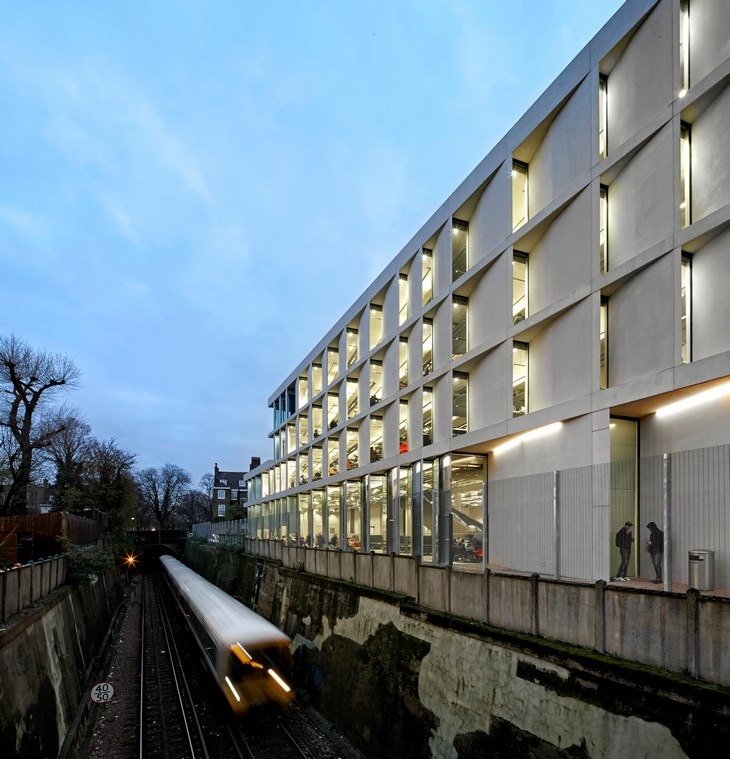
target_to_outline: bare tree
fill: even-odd
[[[187,490],[183,497],[181,507],[178,513],[180,520],[186,525],[191,525],[202,522],[208,522],[210,519],[210,498],[206,493],[199,489]]]
[[[205,508],[207,516],[205,517],[203,521],[207,521],[212,520],[213,516],[212,512],[213,498],[213,490],[215,482],[214,474],[210,473],[206,473],[201,478],[199,482],[199,491],[205,496]]]
[[[50,445],[53,439],[65,429],[66,420],[58,419],[53,424],[54,416],[50,409],[50,401],[63,387],[76,387],[79,376],[79,370],[67,356],[34,350],[23,341],[13,336],[0,338],[0,427],[3,433],[0,437],[3,453],[0,457],[7,472],[0,498],[0,513],[25,513],[27,509],[27,490],[32,481],[35,454]]]
[[[137,488],[132,469],[136,460],[136,455],[118,446],[115,440],[101,441],[93,439],[89,446],[82,482],[83,494],[82,502],[85,509],[96,509],[108,515],[110,532],[117,532],[130,527],[132,517],[137,513]]]
[[[188,473],[180,467],[172,464],[165,464],[161,469],[149,468],[140,471],[137,475],[137,481],[140,515],[155,523],[161,530],[168,527],[176,513],[182,506],[184,497],[189,487],[191,479]]]

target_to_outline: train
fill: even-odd
[[[235,715],[243,716],[254,706],[274,705],[284,708],[294,699],[294,691],[289,679],[292,668],[291,639],[271,623],[196,573],[181,562],[169,555],[162,555],[160,560],[169,585],[196,641],[203,655],[203,661],[215,680]]]

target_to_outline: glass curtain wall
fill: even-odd
[[[528,254],[516,251],[513,254],[513,265],[512,269],[513,285],[513,324],[516,324],[528,317]]]
[[[327,488],[327,529],[328,543],[330,548],[335,549],[341,548],[341,489],[338,484],[337,486],[331,486]]]
[[[327,410],[328,428],[331,429],[335,428],[339,423],[339,390],[335,389],[327,394]]]
[[[348,378],[346,382],[347,419],[357,416],[359,412],[359,382],[357,378]]]
[[[321,405],[312,406],[312,437],[316,438],[322,435],[323,429],[323,410]]]
[[[362,544],[362,500],[361,483],[358,481],[350,481],[346,483],[347,539],[347,546],[349,550],[360,551]]]
[[[452,436],[464,434],[468,431],[468,374],[460,372],[454,372],[452,380]]]
[[[311,548],[314,544],[311,514],[310,493],[303,493],[298,495],[298,507],[300,519],[300,527],[301,535],[304,539],[304,544]]]
[[[307,375],[303,375],[299,377],[298,384],[298,408],[303,408],[307,404],[309,397],[309,386],[308,379]]]
[[[357,467],[359,464],[359,432],[357,428],[347,428],[346,436],[347,458],[347,470]]]
[[[303,540],[301,534],[299,524],[299,514],[296,507],[297,499],[292,496],[286,497],[289,541],[291,545],[303,544]]]
[[[452,281],[456,280],[466,272],[468,268],[468,231],[469,227],[468,222],[454,218],[452,221]]]
[[[380,402],[383,396],[383,368],[382,361],[372,359],[370,362],[370,376],[369,380],[370,384],[370,406],[374,405]]]
[[[525,414],[528,410],[528,344],[523,342],[515,341],[513,343],[513,416],[520,416]]]
[[[399,276],[399,325],[402,325],[408,319],[408,303],[409,299],[408,282],[408,276],[402,272]]]
[[[433,323],[431,319],[423,318],[423,325],[422,348],[422,361],[423,375],[425,376],[431,373],[433,369]]]
[[[323,450],[321,446],[312,446],[312,479],[315,480],[321,479],[323,475]]]
[[[421,256],[422,276],[422,305],[426,305],[432,300],[433,294],[433,251],[423,247]]]
[[[423,445],[430,445],[433,441],[433,397],[432,388],[428,387],[424,387],[423,392]]]
[[[468,351],[468,298],[454,295],[452,299],[452,358],[458,358]]]
[[[370,341],[369,346],[371,350],[381,342],[383,334],[383,315],[382,306],[377,304],[370,304]]]
[[[314,397],[323,391],[323,371],[322,364],[318,362],[319,363],[313,363],[312,368],[312,396]],[[321,361],[321,355],[318,360]]]
[[[355,364],[359,357],[359,339],[358,330],[354,328],[348,327],[346,331],[346,365],[348,369]]]
[[[399,470],[398,496],[399,494],[399,527],[400,531],[399,546],[399,553],[402,555],[411,555],[413,548],[413,506],[412,477],[413,471],[411,467],[401,467]]]
[[[336,437],[328,439],[328,469],[329,475],[336,475],[339,471],[339,438]]]
[[[402,336],[399,340],[399,385],[401,389],[407,387],[409,381],[408,374],[408,339]]]
[[[406,453],[409,449],[409,436],[408,413],[408,402],[404,400],[399,402],[399,453]]]
[[[422,504],[423,562],[428,563],[438,563],[438,515],[437,511],[438,503],[438,463],[431,460],[423,460],[422,465]]]
[[[456,562],[481,563],[484,557],[484,497],[486,477],[486,456],[453,454],[451,465],[451,499],[453,558]]]
[[[332,384],[337,378],[339,374],[339,352],[338,347],[330,346],[327,351],[327,381],[328,385]]]
[[[311,511],[312,519],[312,534],[314,538],[316,548],[325,548],[327,544],[327,540],[325,536],[324,522],[325,516],[325,498],[323,490],[313,490],[311,493],[311,501],[312,507]]]
[[[513,217],[513,232],[525,224],[528,219],[528,165],[520,161],[514,160],[512,170],[512,195]]]
[[[370,476],[369,485],[370,550],[380,553],[387,553],[387,499],[388,479],[386,475],[379,474]]]
[[[378,416],[372,416],[370,419],[370,463],[382,460],[383,456],[383,418]]]

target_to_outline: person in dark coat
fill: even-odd
[[[628,520],[623,527],[616,533],[615,540],[615,545],[619,548],[621,556],[621,561],[616,575],[615,580],[628,581],[626,574],[631,556],[633,540],[632,529],[634,524]]]
[[[659,529],[655,522],[651,521],[646,526],[650,531],[647,547],[656,575],[656,579],[651,582],[656,583],[662,583],[662,572],[664,545],[664,535],[663,531]]]

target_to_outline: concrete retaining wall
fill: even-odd
[[[629,610],[635,600],[632,593],[606,594],[606,588],[568,584],[567,596],[562,594],[563,583],[538,583],[537,578],[451,573],[452,592],[437,578],[434,567],[419,573],[421,594],[433,604],[451,603],[452,614],[427,608],[402,595],[291,569],[275,561],[198,544],[189,544],[184,558],[194,569],[233,594],[249,600],[257,566],[260,590],[256,609],[293,637],[297,681],[306,686],[316,705],[367,757],[415,759],[468,756],[548,756],[557,758],[636,756],[660,759],[709,756],[730,738],[730,689],[719,687],[547,639],[533,633],[517,633],[455,615],[455,610],[479,606],[486,615],[485,596],[495,601],[498,616],[507,619],[521,602],[534,611],[520,617],[522,624],[569,637],[590,639],[597,624],[596,609],[615,602]],[[626,637],[670,657],[669,648],[644,632],[621,610]],[[699,619],[714,626],[712,641],[719,650],[724,617],[704,619],[696,594],[683,603],[693,603]],[[672,604],[661,605],[658,592],[640,609],[645,615],[681,614]],[[370,564],[384,574],[383,566],[391,557]],[[622,625],[607,627],[612,636]]]

